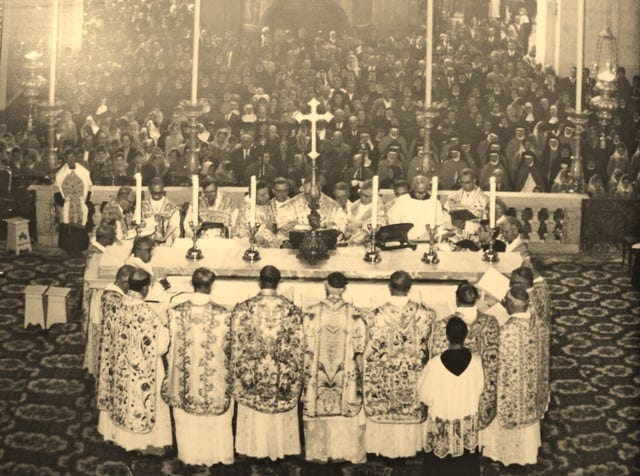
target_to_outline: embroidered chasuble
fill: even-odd
[[[154,233],[154,239],[158,241],[166,241],[170,246],[176,238],[180,236],[180,213],[179,208],[165,197],[163,197],[159,200],[153,200],[149,197],[142,201],[142,220],[146,223],[147,227],[151,227]]]
[[[310,210],[305,195],[301,193],[291,199],[278,210],[277,221],[277,225],[278,231],[287,235],[284,239],[288,239],[288,232],[296,228],[300,228],[309,229],[308,217]],[[335,201],[324,194],[320,194],[319,203],[320,207],[318,211],[321,217],[321,228],[328,229],[335,228],[344,233],[347,225],[347,217],[345,212]]]
[[[59,247],[71,252],[77,252],[88,248],[88,234],[86,228],[89,217],[89,211],[86,202],[92,189],[92,184],[89,171],[77,163],[72,170],[66,163],[56,173],[54,185],[55,193],[60,195],[64,202],[58,209],[59,213]]]
[[[114,221],[116,225],[116,237],[118,240],[122,240],[126,238],[130,230],[133,230],[131,223],[133,221],[133,217],[131,213],[125,214],[115,198],[112,198],[104,207],[102,211],[102,221]]]
[[[497,417],[498,423],[505,428],[515,428],[528,425],[541,419],[546,410],[548,399],[549,332],[546,324],[532,320],[529,313],[525,313],[521,316],[513,316],[500,328],[500,360],[497,395],[498,400]],[[546,377],[542,369],[547,369]]]
[[[231,321],[232,353],[230,367],[233,397],[240,404],[262,413],[281,413],[296,408],[302,389],[303,363],[304,354],[301,312],[292,302],[280,295],[260,293],[256,296],[236,305],[232,313]]]
[[[218,195],[213,205],[209,205],[206,197],[200,195],[198,207],[198,212],[200,223],[223,223],[231,232],[235,224],[235,219],[237,215],[236,208],[229,198]],[[190,226],[192,219],[192,206],[190,203],[184,218],[183,225],[186,237],[193,237],[193,232]],[[203,236],[208,237],[219,236],[219,230],[208,230]]]
[[[256,205],[256,223],[261,225],[257,231],[256,237],[258,246],[265,247],[279,247],[282,240],[275,234],[276,223],[276,219],[273,208],[268,205]],[[245,202],[239,214],[234,235],[237,238],[247,238],[249,235],[250,211],[250,204]]]
[[[377,423],[422,423],[426,417],[426,408],[420,401],[417,388],[417,382],[428,356],[427,345],[435,315],[434,311],[413,301],[409,301],[402,307],[388,303],[373,310],[367,317],[369,339],[364,354],[363,388],[364,392],[364,408],[368,419]]]
[[[462,315],[456,314],[467,322],[468,332],[464,344],[472,353],[477,355],[481,358],[484,374],[484,387],[480,399],[478,414],[479,429],[484,429],[492,422],[496,415],[496,397],[499,362],[499,347],[500,331],[497,319],[493,316],[478,312],[475,320],[470,324]],[[448,349],[448,342],[446,336],[446,325],[449,318],[437,320],[434,325],[429,346],[430,356],[436,356]]]
[[[445,206],[446,211],[451,211],[459,209],[466,209],[468,210],[479,219],[485,219],[488,212],[488,207],[489,197],[479,188],[477,187],[469,193],[461,189],[454,192],[450,195]]]
[[[189,293],[184,298],[195,297],[171,308],[168,312],[169,326],[171,341],[167,355],[168,369],[162,388],[162,396],[165,402],[175,408],[179,408],[192,415],[220,415],[228,410],[230,403],[230,390],[227,384],[227,371],[230,352],[230,314],[226,308],[210,301],[207,295]],[[197,300],[201,296],[207,299],[203,303]]]
[[[140,295],[130,291],[118,305],[117,300],[107,301],[103,307],[103,336],[101,348],[100,375],[97,396],[97,405],[99,410],[107,412],[114,424],[123,429],[135,433],[150,433],[156,422],[156,408],[157,384],[156,380],[157,348],[157,338],[161,325],[160,317],[142,300]]]
[[[535,318],[528,312],[512,315],[500,329],[500,352],[497,394],[497,416],[493,423],[479,434],[484,456],[506,464],[535,464],[541,443],[540,422],[547,408],[549,397],[549,329],[546,324]]]
[[[91,317],[88,326],[87,347],[85,351],[84,367],[88,370],[89,374],[94,376],[98,382],[99,378],[100,366],[100,354],[103,337],[103,316],[109,313],[113,313],[120,304],[124,293],[119,287],[110,282],[103,291],[95,290],[90,294],[90,300],[87,315]]]
[[[360,412],[362,405],[361,375],[356,362],[356,355],[361,355],[364,351],[366,332],[366,326],[359,310],[341,299],[334,301],[328,299],[306,309],[303,318],[306,350],[304,360],[305,383],[304,388],[304,415],[308,417],[343,416],[354,417]]]

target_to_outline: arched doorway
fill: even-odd
[[[349,23],[347,15],[341,6],[334,1],[330,0],[277,0],[266,10],[262,18],[261,25],[265,26],[295,30],[303,28],[310,32],[335,30],[338,31],[344,31],[349,28]]]

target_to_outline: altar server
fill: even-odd
[[[93,185],[91,180],[89,171],[84,167],[76,162],[76,153],[72,150],[67,150],[64,155],[66,163],[56,172],[54,184],[54,197],[59,213],[59,242],[58,246],[68,252],[77,253],[87,249],[89,241],[88,234],[86,227],[89,219],[89,205]]]
[[[425,455],[424,475],[450,475],[471,476],[480,474],[478,443],[478,406],[484,383],[483,369],[480,357],[469,350],[464,344],[468,331],[467,325],[461,318],[454,316],[447,321],[446,330],[448,349],[430,359],[421,374],[418,386],[421,401],[428,406],[429,416],[426,424]]]
[[[500,350],[497,398],[497,417],[480,435],[480,442],[483,449],[483,455],[507,465],[514,464],[524,465],[536,463],[538,451],[541,444],[540,421],[546,410],[549,396],[548,389],[548,376],[549,348],[549,329],[543,321],[533,319],[529,309],[529,295],[523,286],[513,286],[506,297],[505,304],[510,318],[500,329]]]
[[[184,463],[195,465],[232,464],[234,460],[232,426],[233,406],[227,381],[230,350],[230,313],[226,308],[213,302],[211,293],[216,274],[205,268],[198,268],[192,276],[193,293],[179,294],[172,299],[168,314],[169,328],[171,341],[167,355],[168,370],[163,387],[162,395],[165,402],[173,408],[178,456]]]
[[[361,367],[366,335],[366,325],[359,310],[345,301],[342,297],[347,285],[346,277],[342,273],[336,272],[329,275],[325,283],[326,299],[310,307],[304,312],[303,319],[306,352],[304,365],[305,371],[303,400],[304,406],[305,456],[307,460],[322,462],[344,460],[357,464],[365,462],[365,448],[364,443],[365,417],[362,407],[362,395],[360,390],[362,385]]]
[[[365,442],[367,452],[392,458],[413,456],[422,449],[423,437],[423,423],[426,417],[426,408],[420,401],[417,388],[418,378],[428,358],[427,345],[435,315],[434,311],[408,298],[413,279],[405,271],[396,271],[391,276],[389,287],[391,295],[389,301],[366,316],[369,337],[364,354],[363,386],[364,406],[367,419]]]
[[[459,317],[468,325],[468,334],[464,345],[481,358],[484,374],[484,388],[480,399],[478,415],[479,429],[484,429],[492,422],[496,414],[496,392],[498,368],[499,336],[499,325],[497,319],[493,316],[479,312],[477,306],[479,295],[476,287],[465,281],[459,285],[456,291],[456,301],[457,309],[453,315],[437,320],[434,325],[429,346],[430,355],[437,355],[445,351],[448,347],[446,332],[447,321],[455,316]]]
[[[259,458],[269,457],[272,461],[290,454],[300,454],[298,416],[298,403],[302,388],[304,349],[304,340],[301,311],[290,301],[276,292],[281,278],[280,272],[275,266],[264,266],[259,274],[260,294],[236,305],[231,316],[232,350],[230,365],[233,398],[238,402],[235,448],[238,453]]]
[[[97,406],[100,411],[98,429],[106,441],[111,441],[128,451],[137,450],[152,452],[156,454],[164,452],[164,447],[172,444],[171,422],[169,408],[162,399],[160,393],[164,372],[161,356],[166,352],[169,341],[169,333],[160,318],[144,300],[149,290],[151,276],[143,270],[137,268],[128,279],[129,289],[120,304],[109,309],[103,316],[103,338],[101,347],[100,378],[97,393]]]

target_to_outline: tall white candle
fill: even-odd
[[[141,223],[141,212],[142,190],[142,177],[140,173],[136,173],[134,177],[135,177],[135,197],[136,203],[135,202],[134,220],[139,227]]]
[[[250,218],[249,216],[250,226],[253,228],[256,224],[256,200],[257,186],[256,175],[251,176],[250,189]]]
[[[434,4],[433,0],[427,0],[427,20],[426,47],[426,67],[425,82],[426,80],[425,89],[425,108],[430,108],[432,101],[432,74],[433,52],[433,24]]]
[[[199,224],[199,176],[196,174],[192,176],[192,220],[194,227],[198,228]]]
[[[494,228],[496,224],[496,180],[495,176],[491,176],[489,184],[490,184],[490,205],[489,216],[490,228]]]
[[[437,219],[438,197],[438,176],[433,176],[432,179],[432,183],[431,196],[432,206],[430,216],[429,224],[432,228],[437,226]]]
[[[52,19],[51,32],[50,59],[49,84],[49,105],[53,106],[55,103],[56,77],[56,68],[58,48],[59,15],[60,0],[53,0],[52,5],[53,12]]]
[[[585,5],[585,0],[578,0],[578,11],[577,34],[577,55],[576,66],[577,70],[576,83],[576,105],[575,109],[577,113],[582,113],[582,89],[583,77],[584,55],[584,39]]]
[[[374,231],[378,225],[378,214],[379,192],[379,179],[378,175],[373,177],[372,186],[372,191],[371,214],[371,226]]]
[[[200,32],[200,0],[195,0],[194,13],[193,43],[192,71],[191,94],[191,103],[196,106],[198,93],[198,76],[199,54]]]

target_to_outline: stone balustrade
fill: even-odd
[[[574,194],[555,194],[500,192],[496,195],[501,198],[514,214],[522,221],[524,226],[523,234],[533,253],[579,253],[582,219],[582,201],[588,199],[588,195]],[[36,191],[36,210],[38,243],[43,246],[57,247],[57,228],[53,194],[53,187],[49,185],[33,185],[28,189]],[[102,203],[107,201],[116,194],[118,187],[110,186],[94,186],[92,200],[98,213]],[[191,187],[166,187],[166,196],[175,203],[181,204],[191,200]],[[241,204],[247,189],[243,187],[221,187],[218,192],[228,197],[235,203]],[[384,189],[379,192],[384,203],[393,198],[393,191]],[[444,204],[452,191],[439,191],[439,198]]]

